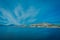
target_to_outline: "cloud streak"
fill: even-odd
[[[3,8],[0,8],[0,10],[2,13],[3,14],[2,18],[5,18],[9,21],[5,21],[8,23],[6,25],[14,24],[15,25],[25,24],[28,23],[28,24],[32,23],[38,19],[34,18],[37,16],[40,10],[41,9],[38,9],[34,8],[36,7],[30,6],[26,12],[24,12],[22,7],[23,6],[19,5],[14,9],[14,13],[17,18],[17,19],[13,17],[12,13],[11,15],[12,11],[11,13],[10,11]],[[26,20],[27,20],[27,21],[26,22]]]

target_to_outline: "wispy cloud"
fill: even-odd
[[[0,8],[3,15],[3,18],[5,18],[9,21],[5,21],[8,22],[7,25],[12,24],[16,24],[17,26],[18,23],[16,19],[13,19],[15,18],[11,15],[11,11],[10,13],[9,11],[2,8]]]
[[[15,14],[18,18],[19,21],[22,21],[22,24],[25,24],[26,22],[25,22],[27,18],[29,18],[30,17],[30,19],[27,21],[27,23],[31,23],[33,22],[36,21],[36,18],[33,18],[37,16],[37,14],[39,13],[40,9],[36,9],[35,7],[31,6],[27,9],[27,11],[25,12],[23,11],[23,9],[21,5],[17,6],[14,11],[15,12]],[[21,16],[19,14],[21,14]],[[23,21],[22,20],[23,20]]]
[[[14,13],[17,18],[16,20],[11,13],[13,12],[10,12],[10,11],[3,8],[0,8],[0,10],[4,16],[1,18],[6,18],[8,20],[7,23],[8,21],[7,25],[13,24],[17,25],[24,24],[29,23],[27,24],[32,23],[38,19],[34,18],[36,17],[40,10],[41,9],[36,9],[36,8],[32,6],[31,5],[25,13],[21,5],[19,5],[14,9]],[[26,22],[26,20],[27,20],[27,21]]]

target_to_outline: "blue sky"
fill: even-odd
[[[38,23],[46,22],[49,23],[60,23],[60,0],[0,0],[0,24],[18,24],[16,25],[21,24],[25,24]]]

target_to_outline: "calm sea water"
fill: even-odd
[[[0,26],[0,38],[9,38],[7,39],[12,38],[17,39],[15,38],[24,39],[52,39],[50,38],[56,39],[60,39],[59,36],[60,38],[60,29],[58,28],[27,28],[15,27],[9,27],[11,26],[8,27],[4,26]]]

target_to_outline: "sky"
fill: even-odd
[[[19,25],[22,24],[34,24],[47,22],[48,23],[53,23],[60,24],[60,0],[0,0],[0,24],[10,25],[11,24]]]

